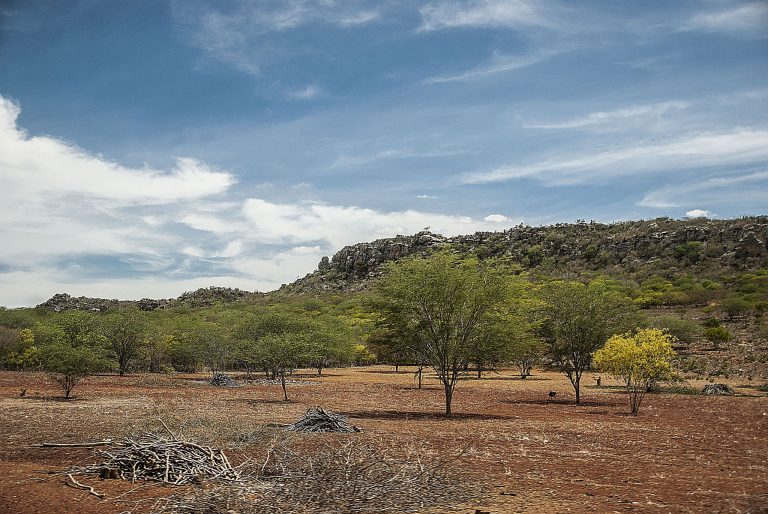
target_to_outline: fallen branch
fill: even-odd
[[[65,483],[71,487],[87,491],[91,494],[101,499],[105,498],[107,496],[102,493],[98,493],[93,487],[82,484],[75,480],[76,479],[69,472],[67,475],[71,482],[67,482]]]
[[[40,444],[30,445],[32,447],[55,448],[58,447],[81,447],[85,448],[101,446],[110,445],[114,442],[110,439],[102,441],[91,442],[77,443],[52,443],[44,442]]]

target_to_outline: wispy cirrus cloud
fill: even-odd
[[[554,50],[543,50],[526,55],[509,55],[498,52],[494,52],[488,62],[473,68],[460,72],[434,76],[428,78],[423,81],[423,84],[437,84],[477,80],[498,74],[511,72],[531,66],[546,60],[560,53]]]
[[[345,154],[340,155],[332,162],[328,168],[334,170],[361,167],[366,166],[381,161],[407,159],[424,159],[450,157],[466,153],[467,152],[456,150],[429,150],[393,149],[391,148],[368,154],[359,154],[355,155]]]
[[[768,205],[768,171],[758,171],[750,173],[727,176],[719,176],[695,181],[665,186],[648,193],[638,202],[639,206],[656,208],[689,207],[705,204],[710,205],[726,205],[737,203],[744,205]],[[696,210],[690,212],[696,214]]]
[[[468,0],[464,1],[445,1],[428,3],[420,9],[420,13],[422,21],[419,31],[426,32],[461,27],[468,27],[549,28],[553,28],[553,21],[546,11],[545,4],[526,0]]]
[[[738,129],[728,132],[693,135],[666,143],[650,143],[627,146],[597,153],[563,157],[527,164],[505,166],[486,171],[465,173],[461,178],[462,183],[490,183],[525,178],[534,178],[552,185],[587,183],[608,177],[703,167],[738,165],[768,161],[768,131],[761,129]]]
[[[323,89],[315,84],[309,84],[305,86],[305,87],[290,91],[286,94],[288,98],[294,100],[311,100],[317,98],[323,94]]]
[[[690,107],[691,103],[687,101],[669,101],[657,103],[625,107],[609,111],[598,111],[590,113],[584,116],[559,122],[534,124],[525,124],[524,128],[555,129],[573,129],[603,126],[640,120],[645,121],[654,118],[658,118],[670,111],[682,110]]]
[[[756,36],[760,38],[768,38],[768,2],[762,1],[734,4],[725,9],[716,9],[699,12],[687,19],[680,28],[681,31],[725,32],[740,36]]]
[[[268,0],[264,2],[253,2],[245,0],[213,4],[196,0],[174,0],[172,4],[174,17],[188,44],[201,49],[213,59],[227,63],[247,74],[256,75],[260,74],[264,59],[272,52],[281,52],[265,37],[271,34],[287,32],[311,24],[321,24],[344,29],[368,24],[378,19],[380,15],[378,8],[363,1],[307,0]]]

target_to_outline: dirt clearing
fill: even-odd
[[[564,377],[554,373],[539,373],[524,381],[507,372],[463,380],[456,389],[453,417],[444,418],[442,391],[433,379],[426,380],[424,389],[417,389],[413,370],[383,366],[327,370],[321,377],[309,372],[293,374],[288,390],[291,401],[283,403],[280,385],[239,380],[241,387],[223,388],[208,384],[206,375],[145,375],[92,377],[76,388],[74,401],[58,401],[59,391],[40,374],[0,372],[0,512],[147,512],[164,507],[159,498],[170,496],[204,497],[218,509],[265,511],[291,511],[290,495],[255,490],[235,496],[210,483],[180,488],[79,475],[78,481],[106,495],[105,500],[66,485],[67,477],[45,473],[101,462],[94,448],[35,448],[42,442],[82,442],[114,439],[159,429],[159,418],[186,438],[225,450],[232,463],[247,469],[260,468],[266,457],[292,462],[304,479],[293,484],[322,497],[323,480],[308,486],[308,472],[348,451],[347,466],[361,477],[367,473],[364,459],[380,459],[379,475],[390,470],[413,478],[407,485],[423,481],[419,469],[437,470],[431,482],[414,489],[410,499],[397,499],[405,510],[440,512],[627,512],[766,512],[768,508],[768,398],[738,382],[730,383],[740,395],[731,397],[672,394],[648,394],[638,417],[628,417],[626,398],[618,388],[586,386],[581,406],[572,404],[573,393]],[[362,433],[292,434],[266,425],[293,423],[316,404],[347,417]],[[315,511],[355,510],[349,498],[357,489],[337,492],[338,504],[313,503]],[[338,470],[325,469],[327,480],[339,480]],[[386,494],[371,500],[386,505]],[[374,491],[370,476],[362,486]],[[276,440],[286,453],[275,452]],[[264,469],[281,463],[270,460]]]

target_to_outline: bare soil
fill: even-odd
[[[225,448],[233,463],[264,460],[265,445],[279,429],[266,428],[266,423],[292,423],[314,404],[345,414],[364,432],[352,434],[307,434],[295,436],[306,451],[327,442],[356,440],[389,453],[418,454],[437,461],[454,458],[448,465],[464,483],[475,485],[476,501],[424,507],[423,511],[485,512],[768,512],[768,397],[741,381],[729,381],[740,395],[715,397],[665,393],[647,395],[638,417],[628,416],[625,394],[604,376],[602,388],[595,387],[592,376],[585,377],[582,406],[573,405],[573,391],[560,374],[541,372],[523,381],[510,372],[488,373],[481,379],[468,378],[457,385],[452,418],[443,417],[443,393],[434,379],[426,378],[424,389],[417,390],[413,370],[380,366],[326,370],[321,377],[308,370],[291,378],[307,385],[289,384],[290,402],[283,402],[280,385],[252,382],[233,389],[206,385],[207,375],[92,376],[75,389],[75,400],[61,401],[55,385],[42,374],[0,372],[0,512],[60,512],[101,513],[150,510],[156,498],[173,494],[178,488],[80,476],[78,480],[107,495],[105,500],[67,486],[67,476],[46,473],[101,461],[92,449],[34,447],[42,442],[87,442],[159,429],[159,418],[191,439]],[[558,392],[554,400],[549,400],[548,391]],[[703,382],[689,385],[700,391]]]

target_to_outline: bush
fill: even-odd
[[[701,327],[696,322],[678,317],[673,315],[663,315],[657,317],[649,318],[648,323],[649,327],[662,330],[670,334],[676,339],[682,343],[689,344],[693,343],[702,333]]]
[[[720,344],[730,341],[732,339],[732,335],[724,328],[719,326],[706,329],[704,333],[704,337],[715,345],[715,347],[719,347]]]
[[[750,304],[743,298],[736,296],[732,296],[723,300],[720,305],[723,312],[727,315],[729,320],[733,320],[734,318],[742,316],[749,312],[750,308]]]
[[[43,348],[42,356],[43,367],[63,389],[65,399],[69,399],[75,386],[88,376],[96,372],[109,369],[111,364],[99,350],[86,346],[73,347],[66,344],[58,344]]]

